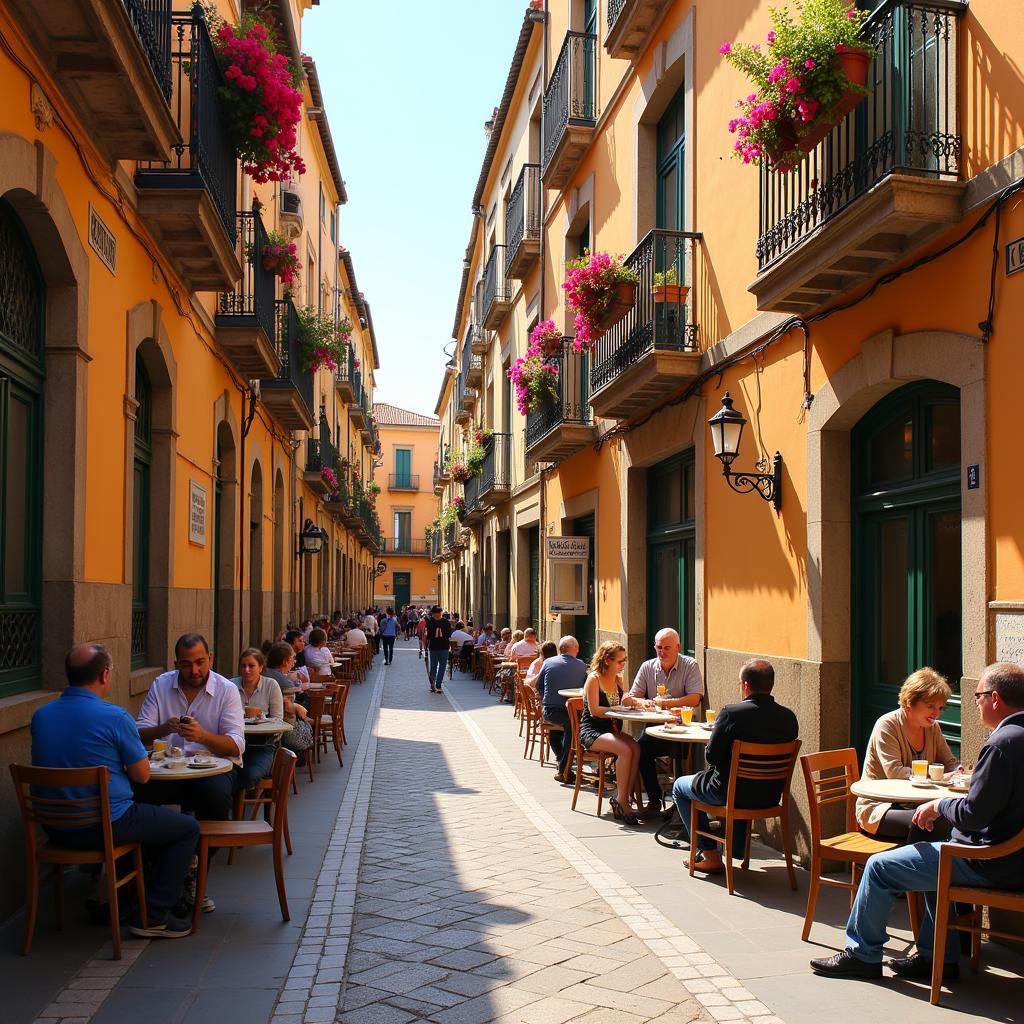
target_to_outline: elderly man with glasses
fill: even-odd
[[[930,832],[939,816],[951,822],[953,843],[983,847],[995,845],[1017,836],[1024,828],[1024,669],[1017,665],[998,663],[985,668],[973,696],[982,722],[992,733],[982,749],[966,796],[941,798],[918,806],[913,824]],[[940,842],[917,842],[869,858],[847,925],[845,950],[832,956],[811,961],[811,968],[818,974],[835,977],[877,979],[882,975],[883,948],[888,938],[886,925],[896,897],[903,892],[925,892],[926,911],[920,927],[916,953],[908,957],[890,960],[888,965],[898,976],[924,980],[931,978],[934,940],[934,917]],[[985,861],[953,860],[953,884],[1020,891],[1024,884],[1024,850],[1004,857]],[[957,932],[950,930],[944,956],[943,977],[948,980],[959,977],[960,942]]]

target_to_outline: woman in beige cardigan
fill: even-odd
[[[863,777],[867,779],[910,779],[913,774],[911,764],[915,759],[942,764],[947,775],[959,765],[941,732],[938,720],[951,694],[947,680],[932,668],[922,668],[910,675],[901,687],[898,708],[878,719],[872,731],[864,760]],[[915,808],[864,798],[857,798],[856,813],[861,829],[877,836],[907,840]],[[929,833],[931,841],[942,838]]]

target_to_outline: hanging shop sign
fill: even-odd
[[[205,546],[207,542],[207,490],[195,480],[190,480],[189,518],[189,542],[196,545]]]
[[[546,540],[546,553],[548,568],[549,613],[553,615],[567,614],[584,615],[588,613],[588,599],[590,544],[590,537],[548,536]]]
[[[1024,237],[1020,237],[1007,244],[1005,248],[1005,270],[1006,276],[1010,276],[1024,269]]]

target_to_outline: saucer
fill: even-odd
[[[917,788],[937,788],[937,784],[929,780],[921,780],[913,779],[911,781],[911,785]]]

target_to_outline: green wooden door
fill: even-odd
[[[683,226],[685,124],[684,119],[684,89],[680,88],[669,104],[657,125],[657,213],[657,228],[681,231]]]
[[[411,603],[411,572],[399,572],[397,571],[393,573],[393,592],[394,606],[397,614],[405,606]]]
[[[853,535],[853,672],[852,731],[855,744],[864,747],[876,718],[896,707],[898,691],[907,674],[928,665],[946,676],[954,692],[942,718],[944,734],[956,751],[960,738],[961,619],[960,407],[957,389],[927,381],[902,388],[870,411],[853,432],[854,500]]]
[[[647,537],[647,617],[648,651],[653,651],[654,637],[661,628],[674,628],[679,634],[684,652],[692,656],[695,648],[695,504],[694,455],[692,449],[650,468],[647,475],[648,524]]]
[[[579,658],[589,662],[596,649],[595,549],[596,545],[595,518],[593,513],[573,521],[573,536],[590,538],[590,548],[588,566],[587,613],[575,616],[573,628],[575,636],[580,646]]]
[[[528,625],[532,626],[539,631],[540,603],[539,589],[540,571],[540,535],[539,528],[528,531],[529,559],[529,586]]]
[[[411,486],[411,473],[412,453],[410,449],[395,449],[395,487],[408,488]]]

